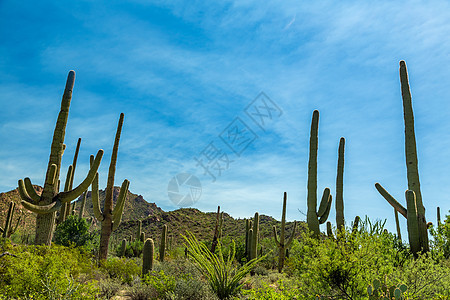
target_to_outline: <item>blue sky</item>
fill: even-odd
[[[413,98],[422,190],[428,220],[436,222],[436,206],[449,211],[447,188],[450,182],[450,129],[448,93],[446,89],[450,84],[450,4],[446,1],[375,1],[263,1],[152,1],[80,1],[68,4],[62,1],[29,1],[25,4],[4,0],[0,2],[0,124],[0,192],[15,189],[19,178],[30,177],[35,184],[43,184],[52,135],[67,74],[73,68],[77,73],[66,135],[67,150],[63,158],[63,179],[67,166],[71,163],[77,138],[83,139],[74,182],[80,182],[87,172],[89,156],[101,148],[106,151],[100,171],[100,186],[105,187],[110,155],[119,114],[125,114],[116,175],[116,186],[126,178],[130,180],[130,190],[166,210],[178,208],[168,199],[167,186],[171,178],[179,173],[188,172],[198,177],[202,185],[202,196],[193,206],[205,211],[214,211],[218,205],[235,217],[250,217],[256,211],[280,219],[282,192],[288,192],[288,219],[306,220],[298,210],[306,212],[306,189],[310,122],[313,110],[320,110],[318,179],[319,195],[324,187],[330,187],[334,196],[339,137],[346,137],[344,185],[345,216],[348,223],[357,215],[387,220],[388,229],[394,230],[393,210],[373,187],[378,181],[402,203],[407,186],[404,153],[403,120],[398,68],[399,60],[407,61]],[[237,157],[219,137],[237,116],[257,137]],[[214,182],[195,161],[211,143],[233,160]],[[262,130],[245,113],[245,109],[262,91],[281,109]],[[329,218],[335,225],[334,205]]]

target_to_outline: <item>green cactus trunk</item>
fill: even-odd
[[[249,248],[247,257],[247,261],[250,261],[252,259],[251,256],[252,247],[253,237],[253,230],[251,227],[248,232],[248,248]]]
[[[314,236],[318,237],[320,232],[319,228],[319,224],[317,216],[317,163],[318,141],[318,133],[319,113],[316,109],[313,114],[311,125],[310,136],[309,161],[308,168],[308,174],[307,197],[307,222],[309,231],[313,232]]]
[[[319,225],[325,223],[331,207],[332,197],[328,188],[325,188],[319,208],[317,212],[317,163],[318,141],[319,112],[316,109],[313,114],[311,125],[308,171],[307,200],[307,221],[309,232],[310,230],[315,238],[319,237],[320,231]]]
[[[216,222],[215,227],[214,234],[211,246],[211,252],[214,253],[215,253],[215,249],[217,245],[218,241],[219,230],[219,226],[220,210],[220,206],[218,206],[216,217]]]
[[[144,244],[143,253],[143,259],[142,276],[144,276],[148,273],[153,269],[154,246],[154,244],[153,239],[147,238]]]
[[[345,225],[344,212],[343,189],[343,184],[344,162],[344,156],[345,140],[342,136],[339,143],[338,160],[337,170],[336,185],[336,197],[335,201],[336,215],[336,224],[338,230],[342,230]]]
[[[252,238],[250,254],[250,259],[258,258],[257,257],[258,242],[259,230],[259,214],[257,211],[254,216],[253,225]]]
[[[407,205],[407,218],[408,234],[411,251],[415,256],[420,252],[421,248],[419,221],[417,209],[417,202],[414,191],[407,190],[405,194]]]
[[[12,221],[14,213],[15,203],[11,201],[9,207],[6,220],[5,221],[5,225],[3,231],[3,235],[2,233],[3,238],[5,238],[9,237],[9,233],[11,232]]]
[[[166,224],[163,227],[161,237],[161,241],[159,250],[160,256],[160,262],[163,262],[165,257],[166,244],[167,240],[167,234],[168,228]]]
[[[429,251],[428,234],[425,216],[425,208],[422,201],[418,169],[418,163],[414,125],[414,118],[408,76],[405,61],[400,61],[400,75],[403,104],[405,128],[405,151],[407,171],[408,189],[414,191],[415,195],[418,218],[419,218],[418,223],[420,236],[419,236],[421,248],[425,252]]]
[[[328,237],[333,238],[334,238],[334,236],[332,230],[332,225],[330,221],[328,221],[327,223],[326,221],[327,235]]]
[[[119,256],[124,257],[126,253],[126,247],[127,243],[126,239],[124,239],[122,240],[121,249],[121,255]]]
[[[87,195],[87,191],[86,191],[83,196],[80,209],[79,214],[79,218],[83,218],[84,216],[84,212],[86,203]]]
[[[294,229],[291,236],[288,241],[289,242],[285,243],[285,236],[286,214],[287,194],[286,192],[284,193],[283,202],[282,216],[281,225],[280,238],[278,239],[277,233],[275,224],[273,227],[274,237],[274,238],[278,248],[279,248],[279,254],[278,269],[279,273],[281,273],[284,265],[285,257],[286,252],[290,246],[293,240],[295,233],[297,223],[295,221],[294,224]]]
[[[95,217],[101,222],[101,232],[100,241],[99,260],[106,260],[108,255],[109,240],[113,230],[117,229],[121,221],[123,210],[127,196],[129,181],[125,179],[122,184],[118,198],[115,206],[113,210],[113,197],[115,173],[120,138],[124,116],[121,112],[118,124],[109,168],[107,184],[105,191],[105,199],[103,213],[100,209],[99,201],[98,178],[98,173],[92,185],[92,198]]]
[[[399,241],[402,241],[401,230],[399,222],[398,212],[395,208],[394,211],[395,218],[397,233],[397,237]]]
[[[140,219],[138,222],[138,226],[136,236],[136,240],[140,239],[141,234],[142,230],[142,222]]]
[[[140,236],[139,240],[140,238],[140,241],[144,243],[145,241],[145,232],[141,232]]]
[[[437,207],[437,220],[438,226],[441,222],[440,209],[440,207]]]
[[[359,216],[356,216],[353,223],[352,230],[352,234],[356,234],[358,230],[359,226],[360,218]]]

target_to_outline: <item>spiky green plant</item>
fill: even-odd
[[[145,232],[141,232],[140,236],[140,240],[141,242],[145,242]]]
[[[375,279],[372,285],[368,285],[367,292],[369,296],[369,300],[382,299],[393,299],[398,300],[405,299],[403,294],[407,291],[407,287],[405,284],[401,284],[389,286],[385,285],[387,284],[382,284],[380,280]]]
[[[378,183],[375,184],[376,188],[385,199],[401,214],[406,218],[410,217],[417,218],[418,234],[419,245],[417,251],[421,251],[425,252],[429,251],[427,224],[425,217],[425,208],[423,204],[420,186],[418,167],[418,163],[414,125],[414,118],[407,70],[405,61],[400,61],[400,70],[399,68],[403,105],[405,132],[405,154],[407,171],[408,189],[414,192],[416,209],[416,213],[408,213],[406,209],[397,201]],[[408,226],[408,233],[411,229],[412,232],[407,235],[416,237],[416,227],[413,225],[413,229]],[[407,224],[412,224],[416,224],[416,220],[407,220]],[[408,197],[412,200],[412,194]],[[418,253],[413,251],[416,255]],[[414,240],[413,244],[416,245]]]
[[[161,237],[161,241],[159,251],[160,257],[160,262],[163,262],[164,260],[165,255],[167,238],[167,234],[168,228],[166,224],[164,224],[163,227]]]
[[[233,240],[226,260],[224,257],[220,240],[218,243],[218,254],[212,253],[205,244],[199,242],[191,232],[187,232],[187,236],[182,235],[185,240],[189,255],[197,268],[207,279],[210,286],[219,299],[226,299],[236,294],[241,288],[243,284],[242,280],[253,268],[257,263],[265,257],[265,256],[253,259],[238,268],[234,263],[235,249],[235,244]]]
[[[154,249],[154,244],[153,239],[150,238],[146,239],[144,243],[143,254],[143,259],[142,276],[146,275],[148,273],[153,269]]]
[[[129,182],[126,178],[123,182],[115,206],[113,210],[113,196],[115,172],[120,138],[124,116],[121,112],[119,120],[109,167],[107,186],[105,190],[105,200],[103,213],[101,210],[99,200],[98,173],[92,183],[92,198],[94,215],[101,223],[100,247],[99,256],[99,260],[107,260],[109,241],[112,231],[116,230],[119,225],[120,224],[129,186]]]
[[[69,71],[65,89],[61,103],[61,107],[56,124],[51,145],[51,151],[43,189],[41,195],[37,194],[29,178],[26,178],[18,182],[20,196],[22,200],[21,203],[25,208],[33,212],[37,213],[36,221],[35,244],[41,244],[50,245],[53,235],[56,213],[65,203],[69,203],[80,196],[90,186],[96,175],[103,154],[103,150],[99,150],[86,177],[78,187],[63,192],[59,192],[59,178],[61,167],[61,161],[65,146],[64,144],[65,130],[67,122],[75,77],[75,71]]]
[[[359,216],[356,216],[353,223],[352,228],[352,234],[356,234],[358,230],[359,226],[360,218]]]
[[[277,231],[275,225],[273,226],[273,230],[275,242],[279,250],[279,252],[278,271],[281,273],[284,265],[285,255],[292,242],[295,235],[295,232],[297,224],[295,220],[294,224],[294,228],[292,233],[288,241],[286,243],[285,240],[286,210],[287,194],[286,192],[284,193],[283,202],[282,214],[281,225],[280,238],[278,239]]]
[[[318,133],[319,113],[316,109],[313,114],[311,125],[308,171],[307,200],[307,221],[308,227],[315,237],[318,237],[320,233],[319,224],[325,223],[330,210],[332,199],[329,188],[325,188],[319,208],[317,212],[317,163],[318,141]]]
[[[120,256],[123,257],[125,256],[126,252],[127,243],[126,239],[123,239],[121,245],[121,251]]]

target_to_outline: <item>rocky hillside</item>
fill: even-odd
[[[121,224],[113,234],[112,241],[119,241],[125,238],[128,240],[136,238],[138,221],[142,220],[142,230],[147,236],[152,238],[158,243],[163,225],[167,223],[169,230],[168,234],[175,244],[181,243],[182,239],[181,234],[186,234],[186,229],[192,232],[201,240],[212,240],[216,219],[216,213],[205,213],[193,208],[183,208],[173,211],[165,212],[154,203],[149,203],[140,195],[134,194],[129,191],[128,193]],[[4,224],[6,217],[8,206],[10,201],[14,201],[16,204],[14,223],[21,214],[20,227],[24,233],[33,234],[35,223],[35,215],[23,208],[20,204],[20,197],[17,189],[4,193],[0,193],[0,227]],[[225,212],[223,226],[223,236],[227,236],[236,240],[242,239],[245,234],[245,219],[235,219]],[[276,225],[278,230],[280,229],[280,222],[269,216],[260,215],[260,238],[273,237],[273,225]],[[84,216],[86,218],[93,217],[93,210],[91,196],[91,192],[88,191]],[[75,201],[75,212],[78,214],[81,204],[82,196]],[[115,203],[119,194],[120,187],[114,187],[113,200]],[[286,228],[289,235],[293,227],[293,222],[288,222]],[[100,222],[94,222],[92,229],[95,231],[100,229]],[[100,191],[100,195],[101,206],[103,206],[105,191]],[[297,236],[304,228],[305,224],[301,223],[299,227],[302,230],[297,230]],[[38,193],[42,192],[42,187],[34,186]]]

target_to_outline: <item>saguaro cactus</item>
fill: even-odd
[[[259,214],[257,211],[254,216],[253,223],[253,227],[251,240],[250,259],[250,260],[256,258],[257,256],[258,243],[259,229]]]
[[[69,168],[68,172],[67,172],[65,188],[64,190],[70,190],[73,188],[73,184],[75,172],[77,161],[79,150],[81,142],[81,138],[79,138],[77,142],[77,144],[72,164]],[[58,225],[59,224],[63,222],[67,219],[70,211],[70,203],[68,202],[61,206],[59,217],[57,221]]]
[[[307,201],[308,208],[307,213],[307,221],[309,230],[312,231],[314,236],[318,237],[320,232],[319,225],[325,223],[330,210],[332,199],[329,188],[325,188],[319,208],[317,212],[317,163],[318,141],[318,133],[319,113],[316,109],[313,113],[313,115],[311,124],[309,158],[308,171]]]
[[[395,220],[396,223],[397,235],[398,240],[402,240],[401,234],[401,230],[399,222],[398,212],[395,208],[394,210]]]
[[[400,70],[399,68],[403,105],[405,132],[405,152],[407,172],[408,190],[414,191],[417,213],[420,251],[426,252],[429,251],[427,224],[425,217],[425,209],[422,200],[419,178],[418,167],[418,162],[414,126],[414,118],[412,106],[411,96],[406,65],[405,61],[400,61]],[[411,217],[415,214],[410,213],[399,203],[378,183],[374,184],[380,193],[396,210],[406,218]],[[416,231],[415,227],[410,230]],[[408,226],[408,232],[410,231],[409,224]]]
[[[83,218],[84,214],[85,207],[87,196],[87,191],[86,191],[83,196],[80,209],[79,214],[79,218]]]
[[[140,239],[141,234],[142,230],[142,222],[140,219],[138,222],[138,226],[136,234],[136,240]],[[144,242],[143,240],[142,242]]]
[[[336,223],[338,230],[343,230],[345,222],[344,215],[343,187],[344,160],[345,138],[341,137],[339,145],[338,156],[337,174],[336,181],[336,197],[335,201],[336,215]]]
[[[5,225],[4,228],[1,228],[0,226],[0,232],[3,232],[2,236],[5,238],[9,237],[9,233],[13,230],[11,230],[13,216],[14,214],[15,203],[11,201],[9,207],[7,214],[7,217],[5,221]]]
[[[123,257],[125,256],[126,252],[126,247],[127,243],[126,239],[123,239],[121,245],[121,252],[120,256]]]
[[[65,89],[61,103],[61,107],[55,127],[48,166],[43,190],[41,195],[37,194],[33,187],[30,179],[26,178],[18,182],[20,196],[22,200],[21,204],[30,211],[37,213],[36,224],[35,244],[41,244],[50,245],[52,239],[56,212],[61,208],[63,204],[68,203],[80,196],[89,186],[93,181],[103,155],[103,150],[99,150],[92,164],[88,174],[81,184],[75,188],[62,192],[58,192],[60,169],[61,171],[61,160],[65,147],[64,142],[65,132],[74,83],[75,77],[75,71],[69,71]]]
[[[216,222],[215,227],[214,234],[211,246],[211,252],[214,253],[218,242],[219,231],[220,213],[220,206],[218,206],[216,217]]]
[[[142,276],[143,276],[150,272],[153,268],[154,247],[154,243],[152,239],[150,238],[149,238],[145,240],[143,251],[143,261]]]
[[[161,237],[161,241],[159,250],[160,256],[160,262],[162,262],[164,261],[166,246],[167,238],[167,234],[168,228],[166,224],[164,224],[163,227]]]
[[[276,243],[279,250],[279,255],[278,270],[281,274],[282,269],[284,265],[285,255],[292,242],[295,235],[296,226],[297,224],[295,220],[294,224],[294,228],[293,231],[289,239],[286,244],[285,241],[285,234],[286,214],[286,210],[287,194],[286,192],[284,193],[283,204],[281,224],[280,238],[278,239],[276,227],[275,225],[273,226],[274,238]]]
[[[248,257],[249,255],[249,247],[250,243],[249,236],[249,231],[252,227],[252,221],[250,219],[246,219],[246,226],[245,233],[246,231],[245,242],[245,255],[243,256]]]
[[[121,113],[116,133],[109,169],[107,184],[105,191],[105,199],[103,212],[101,211],[99,201],[98,173],[96,176],[92,184],[92,193],[93,209],[95,217],[101,222],[101,234],[100,243],[99,260],[107,260],[109,241],[111,234],[120,224],[129,186],[129,181],[125,179],[122,184],[116,204],[113,211],[113,197],[114,181],[117,158],[119,143],[124,116],[125,114]]]

